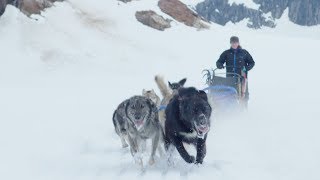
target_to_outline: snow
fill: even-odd
[[[248,29],[245,24],[228,24],[226,28],[212,23],[210,30],[199,31],[176,22],[173,28],[160,32],[137,23],[134,16],[135,11],[151,9],[158,11],[155,0],[145,1],[136,1],[126,4],[115,1],[85,0],[71,0],[64,3],[55,3],[55,7],[29,19],[12,7],[8,7],[5,13],[0,19],[0,47],[1,51],[0,68],[0,179],[48,180],[127,179],[155,179],[200,178],[249,180],[264,179],[298,180],[302,179],[319,180],[320,155],[319,134],[319,115],[320,87],[317,83],[317,72],[319,64],[316,54],[320,41],[319,26],[309,28],[297,26],[289,22],[286,15],[278,21],[277,29],[266,28],[259,30]],[[257,64],[249,75],[251,99],[249,113],[236,118],[229,117],[225,119],[214,117],[208,140],[208,151],[205,164],[198,167],[187,165],[176,155],[176,166],[167,170],[163,162],[159,159],[155,167],[148,167],[143,175],[135,164],[128,150],[121,149],[121,143],[114,131],[111,118],[114,110],[121,101],[133,95],[140,94],[143,88],[158,90],[153,80],[155,74],[163,74],[167,80],[175,81],[184,77],[188,77],[187,86],[205,87],[201,72],[203,69],[213,67],[216,60],[222,51],[228,48],[228,40],[231,35],[239,35],[242,46],[252,54]]]
[[[228,0],[229,4],[232,5],[234,3],[239,5],[242,4],[247,7],[249,8],[258,10],[260,6],[261,5],[257,4],[252,0]]]
[[[192,8],[190,9],[195,9],[195,6],[200,3],[204,1],[205,0],[181,0],[181,2],[182,2],[190,7]]]

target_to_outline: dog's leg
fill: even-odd
[[[174,141],[176,147],[179,153],[184,160],[188,163],[194,163],[195,161],[195,157],[190,155],[189,154],[184,147],[182,142],[177,136],[176,139]]]
[[[152,140],[152,150],[149,162],[150,165],[152,165],[156,162],[155,161],[154,157],[157,149],[158,149],[160,140],[160,131],[161,130],[157,131],[153,139]],[[160,127],[157,129],[161,129]]]
[[[139,138],[140,137],[136,137],[133,141],[135,145],[135,150],[136,152],[133,157],[134,157],[136,163],[140,165],[138,166],[141,166],[142,170],[143,168],[142,153],[141,155],[142,151],[142,149],[141,145],[144,140]]]
[[[202,139],[203,138],[198,138],[197,145],[197,154],[196,163],[198,164],[202,164],[203,162],[203,160],[206,155],[206,138]]]
[[[134,155],[138,152],[137,148],[137,144],[133,138],[129,135],[128,134],[128,139],[130,146],[130,151],[133,157],[134,156],[136,156]]]
[[[139,146],[137,146],[141,149],[138,151],[145,152],[146,150],[146,140],[141,139],[140,141],[139,139]]]
[[[164,136],[164,147],[166,152],[167,160],[169,166],[173,166],[174,164],[172,156],[175,149],[175,148],[172,144],[171,140],[168,137]]]
[[[175,148],[172,144],[168,144],[166,148],[167,154],[167,161],[169,166],[173,166],[174,164],[173,158],[172,158]]]
[[[124,148],[128,147],[128,145],[126,141],[126,139],[129,139],[125,137],[127,136],[123,134],[120,135],[122,146],[122,148]]]
[[[165,139],[163,130],[161,127],[160,132],[160,138],[158,148],[158,152],[161,158],[164,157],[165,153],[164,152]]]
[[[161,158],[162,156],[163,158],[164,154],[163,146],[159,144],[158,148],[158,152]]]

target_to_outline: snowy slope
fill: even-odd
[[[173,21],[173,28],[162,32],[151,29],[136,22],[134,16],[135,10],[144,10],[152,8],[163,15],[156,6],[156,0],[136,1],[126,4],[115,1],[83,0],[71,0],[65,3],[57,3],[54,8],[49,9],[40,16],[34,16],[38,21],[27,18],[12,7],[8,7],[7,11],[0,19],[0,47],[1,51],[0,68],[0,179],[52,180],[111,179],[157,179],[200,178],[249,180],[264,179],[298,180],[303,179],[316,180],[320,178],[318,171],[320,166],[319,123],[318,109],[320,100],[317,70],[320,64],[316,55],[320,41],[320,27],[306,28],[295,26],[284,17],[276,29],[251,30],[245,27],[245,23],[223,27],[212,24],[211,30],[201,32]],[[158,90],[153,80],[154,75],[159,73],[174,81],[184,77],[188,78],[187,85],[205,88],[201,73],[204,68],[212,67],[222,51],[228,48],[228,38],[232,35],[239,35],[243,46],[250,51],[256,62],[257,66],[250,74],[251,105],[248,114],[237,118],[213,118],[213,126],[208,139],[208,153],[204,165],[197,167],[187,165],[176,155],[176,167],[165,171],[165,165],[160,161],[153,167],[148,167],[146,173],[142,174],[134,164],[129,152],[120,148],[120,141],[114,132],[111,119],[113,111],[121,101],[135,94],[140,94],[143,88]]]

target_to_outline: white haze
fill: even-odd
[[[0,145],[0,179],[23,179],[27,180],[48,179],[58,180],[127,179],[177,179],[194,178],[242,180],[298,180],[303,179],[316,180],[320,178],[318,171],[320,166],[319,123],[319,112],[320,90],[318,70],[320,65],[318,55],[318,49],[320,41],[320,26],[310,28],[297,26],[291,23],[284,17],[279,21],[276,29],[251,30],[245,27],[245,22],[236,25],[228,24],[226,28],[212,23],[210,30],[199,31],[176,22],[172,23],[173,27],[161,33],[136,22],[134,15],[135,11],[153,9],[165,16],[156,6],[156,0],[136,1],[126,4],[115,1],[83,0],[71,0],[65,3],[55,3],[55,7],[49,9],[40,16],[33,16],[37,21],[26,17],[12,7],[8,7],[6,12],[0,19]],[[143,88],[158,90],[153,80],[155,74],[162,74],[168,80],[176,81],[187,76],[187,86],[194,86],[200,89],[205,87],[201,72],[204,69],[214,67],[216,61],[222,51],[228,48],[228,40],[231,35],[238,35],[244,48],[250,52],[256,61],[256,67],[249,74],[251,98],[249,112],[245,115],[234,118],[216,118],[213,114],[212,127],[207,141],[208,151],[204,165],[198,167],[186,165],[180,157],[176,155],[177,166],[165,172],[165,166],[161,160],[153,167],[148,167],[144,174],[136,167],[128,150],[123,150],[112,124],[112,113],[120,102],[129,97],[141,93]]]

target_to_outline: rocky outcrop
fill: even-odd
[[[6,6],[10,4],[11,5],[18,7],[19,0],[0,0],[0,16],[5,12]]]
[[[29,16],[29,15],[34,14],[40,14],[43,9],[44,11],[44,9],[52,6],[55,1],[64,1],[62,0],[0,0],[0,15],[2,15],[5,10],[6,5],[9,4],[10,4],[18,8],[25,14]]]
[[[7,4],[6,0],[0,0],[0,16],[4,13],[5,9],[5,8]]]
[[[62,0],[20,0],[19,5],[20,10],[24,13],[29,16],[29,15],[34,14],[40,14],[43,9],[44,11],[44,9],[52,6],[55,1],[64,1]]]
[[[164,18],[156,13],[156,12],[150,10],[148,11],[137,11],[135,15],[137,20],[143,24],[158,30],[163,31],[167,28],[170,28],[171,26],[170,24],[171,20],[167,19]]]
[[[158,5],[163,12],[169,15],[176,20],[188,26],[195,27],[199,29],[206,28],[208,28],[208,26],[203,23],[201,18],[194,12],[188,8],[185,4],[178,0],[159,0]]]
[[[254,0],[255,3],[260,4],[260,10],[261,10],[265,13],[271,12],[273,18],[279,19],[281,17],[285,10],[288,6],[288,4],[289,0]]]
[[[320,1],[318,0],[254,0],[256,3],[261,5],[260,8],[262,11],[266,13],[271,12],[273,17],[276,18],[280,18],[282,15],[285,9],[289,8],[289,19],[293,22],[299,25],[307,26],[311,26],[320,24]]]
[[[242,4],[238,5],[239,4],[234,4],[230,5],[227,0],[205,0],[204,2],[200,3],[196,6],[196,10],[198,14],[205,18],[207,20],[221,25],[225,25],[229,22],[236,23],[248,18],[249,20],[248,27],[255,28],[260,28],[261,26],[274,27],[275,27],[275,22],[271,19],[267,19],[261,11],[253,9],[248,8]]]
[[[121,1],[125,3],[133,1],[131,0],[119,0],[117,1]]]
[[[206,20],[214,22],[219,24],[224,25],[228,22],[232,22],[235,23],[243,20],[247,18],[250,22],[247,26],[254,28],[259,28],[263,26],[271,27],[275,27],[275,20],[280,18],[283,14],[286,9],[289,9],[289,19],[296,24],[301,25],[310,26],[320,24],[320,0],[252,0],[256,3],[260,5],[259,9],[252,9],[247,7],[242,4],[239,5],[235,4],[230,5],[227,0],[205,0],[204,2],[200,3],[196,6],[196,10],[199,15],[203,16]],[[271,17],[267,19],[266,14],[271,12]]]

